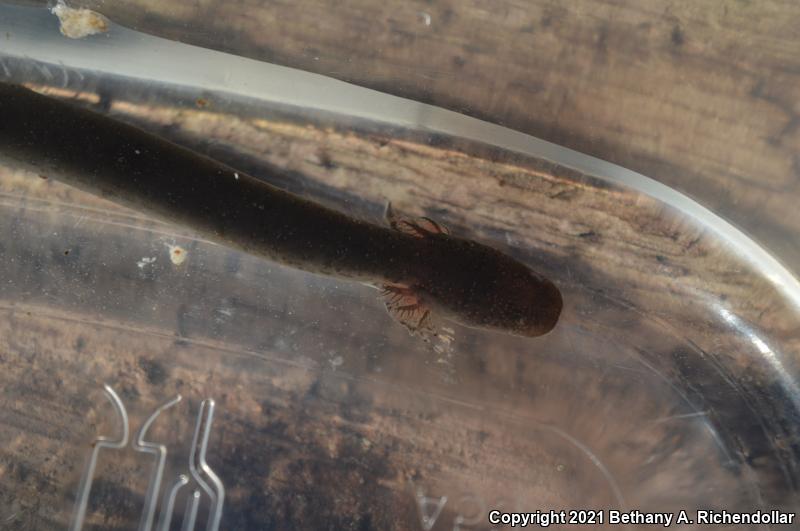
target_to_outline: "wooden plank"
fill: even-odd
[[[795,269],[800,269],[800,211],[796,208],[800,170],[800,4],[787,0],[719,2],[605,0],[601,2],[536,0],[525,3],[512,0],[385,1],[359,0],[343,3],[333,0],[253,2],[245,1],[171,3],[158,0],[139,0],[111,4],[98,0],[78,0],[73,5],[91,7],[126,26],[176,40],[308,70],[481,117],[631,168],[687,193],[752,234]]]
[[[797,374],[796,310],[761,272],[726,246],[712,230],[693,224],[657,202],[548,163],[496,151],[474,156],[471,148],[453,140],[336,125],[237,102],[210,99],[199,106],[189,94],[179,99],[147,90],[139,100],[134,86],[119,99],[102,102],[106,111],[256,175],[275,174],[306,195],[365,216],[376,213],[387,198],[402,212],[428,215],[451,226],[457,235],[484,240],[520,257],[558,282],[567,304],[561,324],[538,342],[458,328],[453,351],[443,357],[429,351],[381,314],[380,303],[348,283],[327,283],[197,241],[185,245],[190,252],[184,271],[159,261],[152,275],[136,268],[142,256],[165,252],[163,238],[188,236],[55,182],[20,173],[4,176],[10,218],[17,203],[22,217],[34,216],[43,225],[6,223],[6,254],[26,260],[6,261],[4,278],[17,279],[4,293],[11,301],[25,301],[39,312],[77,308],[82,320],[131,323],[131,331],[168,339],[153,349],[155,360],[169,360],[175,347],[188,347],[180,380],[204,381],[207,365],[194,355],[203,347],[231,356],[246,355],[308,363],[311,372],[326,372],[333,349],[373,403],[388,399],[371,382],[438,394],[468,409],[456,412],[438,407],[447,423],[466,424],[473,411],[491,437],[507,437],[506,424],[487,423],[486,410],[560,426],[600,455],[626,493],[643,503],[660,491],[637,490],[639,469],[623,441],[634,437],[644,453],[684,426],[648,422],[655,419],[707,417],[720,443],[692,437],[692,450],[665,448],[665,464],[691,453],[693,481],[740,482],[707,454],[721,444],[734,471],[751,459],[760,460],[752,486],[779,505],[788,502],[797,461],[789,442],[797,438],[795,425],[784,421],[795,415],[785,374]],[[413,439],[422,452],[389,465],[446,491],[457,468],[452,462],[413,472],[434,454],[440,439]],[[381,430],[414,434],[422,427],[372,408],[372,416],[359,433]],[[61,249],[38,248],[49,233],[59,233],[63,242],[81,242],[82,267],[72,266]],[[236,320],[218,322],[215,307],[235,302]],[[98,373],[108,375],[119,364],[119,380],[128,381],[131,362],[117,362]],[[480,458],[499,464],[510,458],[497,448]],[[603,435],[591,417],[597,404],[603,404]],[[625,417],[615,414],[633,396],[638,407]],[[297,381],[289,375],[272,383],[281,390]],[[294,481],[280,495],[306,488]],[[280,392],[270,388],[268,393],[287,408]],[[534,445],[523,454],[555,451]],[[27,352],[11,345],[12,360]],[[233,398],[252,396],[252,390],[240,389]],[[324,441],[313,437],[307,442],[325,448]],[[335,477],[336,462],[323,463]],[[240,367],[231,359],[231,380]],[[185,101],[183,108],[158,102]],[[420,371],[433,361],[434,373]],[[765,363],[768,354],[779,364]]]

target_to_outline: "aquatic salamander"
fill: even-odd
[[[387,208],[388,227],[363,221],[295,195],[135,127],[20,86],[0,83],[0,159],[173,223],[182,224],[219,243],[305,271],[368,283],[382,288],[388,311],[411,331],[422,335],[434,314],[464,325],[531,337],[543,335],[555,327],[562,309],[562,296],[554,284],[519,261],[487,245],[453,236],[427,217],[419,220],[402,219]]]

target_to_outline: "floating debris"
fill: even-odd
[[[141,269],[143,269],[148,265],[153,264],[157,259],[157,257],[143,257],[142,259],[137,262],[137,266]]]
[[[57,4],[50,11],[58,17],[60,24],[60,30],[63,35],[70,38],[77,39],[83,38],[90,35],[107,32],[109,28],[107,19],[103,16],[91,10],[83,8],[79,9],[71,8],[66,5],[63,0],[59,0]]]
[[[187,256],[187,251],[183,247],[176,245],[168,245],[169,253],[171,262],[176,265],[181,265],[186,260]]]

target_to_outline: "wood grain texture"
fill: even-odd
[[[433,3],[426,1],[321,0],[260,2],[256,1],[203,1],[180,3],[143,0],[112,4],[98,0],[78,0],[73,4],[93,8],[124,25],[164,37],[311,71],[484,118],[631,168],[689,194],[756,237],[793,268],[800,269],[800,212],[796,207],[800,167],[800,4],[786,0],[703,2],[680,0],[531,1],[447,0]]]
[[[247,103],[211,98],[199,105],[189,93],[179,98],[129,85],[124,97],[107,101],[82,94],[80,100],[257,176],[268,175],[277,184],[363,217],[375,216],[387,198],[403,213],[428,215],[450,226],[456,234],[485,241],[521,258],[557,282],[568,304],[555,332],[533,343],[458,328],[452,357],[443,359],[442,369],[459,383],[446,391],[451,399],[561,428],[590,445],[634,503],[696,503],[691,488],[680,501],[663,490],[681,478],[738,486],[738,474],[749,474],[748,487],[737,494],[746,505],[753,488],[776,504],[790,506],[796,491],[796,413],[790,387],[780,373],[798,374],[796,310],[767,277],[706,227],[696,225],[657,201],[547,162],[493,150],[476,157],[481,150],[451,139],[331,124]],[[254,260],[228,271],[226,253],[198,241],[189,246],[186,275],[164,269],[144,283],[134,274],[136,261],[152,252],[127,233],[104,225],[127,215],[126,227],[143,227],[157,235],[173,231],[131,212],[107,206],[94,218],[99,234],[73,228],[73,221],[54,205],[99,209],[105,202],[35,176],[13,175],[5,178],[10,218],[20,197],[31,210],[39,200],[65,241],[86,241],[81,253],[89,261],[115,265],[77,277],[58,252],[42,282],[11,263],[5,277],[23,280],[5,296],[43,306],[85,307],[84,293],[100,292],[97,319],[129,320],[133,300],[136,318],[168,335],[173,327],[179,341],[216,339],[217,349],[246,342],[245,352],[313,360],[312,370],[323,370],[330,362],[319,345],[334,345],[351,374],[374,377],[376,365],[381,367],[379,381],[422,391],[438,387],[436,380],[419,375],[428,354],[387,318],[375,318],[379,302],[359,297],[345,285],[322,289],[306,275],[298,277]],[[708,455],[708,441],[687,435],[681,418],[707,418],[728,458],[724,468]],[[27,248],[39,244],[36,230],[8,234],[7,254],[47,263],[46,257]],[[660,465],[672,471],[657,482],[642,476],[641,460],[631,459],[631,450],[660,454]],[[237,321],[217,323],[212,305],[236,299]],[[381,413],[368,420],[387,430],[407,430],[407,425]],[[302,332],[279,341],[292,345],[290,354],[280,354],[275,337],[299,323]],[[452,478],[453,469],[441,465],[425,479]],[[414,468],[423,458],[393,462],[392,469]],[[502,428],[489,425],[487,432],[503,438]],[[507,456],[496,454],[480,458],[499,463]],[[185,101],[185,107],[162,105],[158,101]],[[766,363],[764,347],[780,367]],[[602,407],[601,422],[593,420],[595,407]],[[51,93],[71,97],[69,91],[49,89]],[[160,308],[155,317],[148,309],[153,302]]]
[[[404,213],[430,215],[462,235],[486,241],[520,257],[557,281],[569,304],[555,333],[533,343],[459,329],[446,383],[438,362],[388,319],[371,293],[290,272],[199,240],[184,229],[170,227],[36,176],[0,172],[1,278],[12,281],[0,290],[0,386],[4,389],[0,420],[0,505],[21,529],[51,527],[67,518],[91,427],[99,415],[87,389],[108,380],[134,401],[136,421],[172,393],[219,397],[221,416],[212,459],[232,488],[227,523],[234,528],[318,529],[330,522],[342,529],[419,529],[411,479],[432,495],[460,499],[451,486],[464,485],[486,498],[504,486],[545,503],[563,502],[578,484],[587,490],[575,496],[608,507],[612,490],[584,452],[542,432],[554,425],[584,444],[608,469],[629,503],[661,510],[701,503],[711,506],[797,506],[798,416],[785,382],[766,356],[794,378],[800,371],[796,308],[744,257],[737,255],[708,228],[692,224],[657,202],[548,163],[395,131],[363,131],[212,98],[199,105],[173,109],[170,98],[130,86],[121,98],[86,98],[98,108],[256,175],[275,174],[276,184],[376,221],[387,197]],[[647,173],[694,195],[780,250],[787,261],[796,251],[797,107],[796,7],[776,2],[700,7],[695,3],[505,3],[321,2],[100,4],[92,6],[120,23],[191,42],[313,70],[492,119]],[[136,507],[117,503],[142,489],[121,481],[128,490],[99,499],[95,518],[108,528],[136,516]],[[190,252],[183,270],[169,264],[163,242],[179,239]],[[452,529],[460,510],[449,505],[438,528]],[[145,472],[126,460],[106,477]],[[159,256],[150,271],[136,265],[144,257]]]
[[[456,234],[485,241],[519,257],[558,282],[568,304],[556,331],[535,342],[459,328],[451,355],[439,357],[387,318],[371,289],[300,273],[205,242],[186,228],[169,226],[39,176],[0,170],[0,278],[7,279],[0,293],[3,412],[0,416],[0,479],[13,487],[0,497],[0,508],[15,516],[19,530],[64,523],[91,436],[75,426],[105,427],[93,387],[106,380],[124,393],[136,422],[177,391],[194,400],[214,395],[222,412],[210,459],[231,489],[225,523],[234,528],[318,529],[330,522],[343,529],[419,529],[413,484],[452,500],[434,529],[452,529],[460,516],[475,514],[477,505],[457,506],[464,499],[497,503],[496,494],[517,493],[523,509],[533,504],[616,505],[615,487],[632,506],[666,510],[698,505],[756,507],[758,496],[774,506],[795,507],[797,492],[797,423],[788,387],[753,338],[759,339],[790,376],[800,373],[796,311],[767,278],[705,227],[694,224],[656,201],[547,162],[440,138],[329,119],[212,95],[172,94],[127,82],[123,91],[100,87],[115,98],[44,87],[55,96],[72,98],[258,176],[271,175],[275,184],[377,223],[386,198],[402,213],[430,216],[450,226]],[[90,522],[112,528],[136,518],[146,467],[129,456],[106,465]],[[189,251],[181,267],[168,262],[166,244],[177,240]],[[178,440],[191,430],[190,415],[175,423]],[[588,448],[584,451],[558,433],[565,433]],[[604,477],[594,459],[610,471]]]

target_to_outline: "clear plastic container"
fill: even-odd
[[[216,528],[225,529],[375,529],[444,530],[491,529],[489,511],[603,510],[606,525],[611,511],[680,512],[798,510],[798,283],[767,252],[702,206],[640,175],[488,123],[299,72],[161,40],[111,25],[109,32],[78,41],[61,37],[56,17],[41,9],[3,6],[0,11],[2,78],[66,97],[174,140],[297,193],[379,223],[386,199],[408,214],[432,216],[459,235],[490,243],[529,263],[557,283],[564,294],[565,312],[555,331],[539,339],[524,339],[453,326],[453,342],[427,345],[393,322],[370,287],[304,273],[207,242],[190,231],[147,218],[61,184],[0,165],[0,339],[0,399],[0,527],[11,529],[106,529]],[[769,525],[716,527],[765,530]]]

